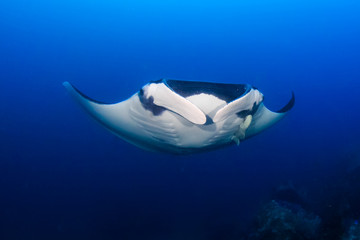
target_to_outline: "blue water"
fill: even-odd
[[[334,195],[347,189],[348,196],[359,196],[358,182],[354,180],[342,181],[360,165],[360,97],[360,2],[353,0],[334,1],[282,0],[201,1],[179,0],[85,1],[1,0],[0,8],[0,239],[240,239],[247,235],[258,210],[273,197],[274,188],[289,184],[303,193],[312,210],[326,222],[333,203],[338,201]],[[289,100],[293,90],[296,96],[295,107],[285,119],[263,133],[240,144],[207,153],[185,156],[174,156],[141,150],[117,138],[96,124],[74,103],[61,84],[67,80],[93,98],[107,102],[116,102],[128,98],[150,80],[156,80],[162,78],[231,83],[249,83],[256,86],[264,93],[266,105],[271,109],[278,109]],[[339,218],[360,219],[360,198],[351,197],[348,211]]]

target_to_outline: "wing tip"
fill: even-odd
[[[74,90],[74,88],[72,84],[70,82],[66,81],[61,84],[65,87],[66,90],[70,92],[70,91]]]
[[[291,98],[285,106],[280,109],[281,110],[276,111],[276,113],[285,113],[291,110],[293,107],[295,103],[295,95],[293,90],[292,92],[292,96]]]
[[[112,103],[108,103],[96,100],[86,95],[79,90],[69,82],[67,81],[66,81],[61,84],[66,88],[66,90],[69,92],[76,98],[78,99],[81,98],[85,99],[85,100],[99,104],[110,104]]]

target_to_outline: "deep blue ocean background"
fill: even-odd
[[[301,194],[311,206],[311,211],[321,216],[324,222],[335,206],[337,191],[340,195],[345,187],[353,198],[349,208],[350,215],[341,218],[357,219],[360,215],[360,181],[338,184],[352,171],[360,165],[360,96],[360,1],[260,0],[219,1],[181,0],[86,1],[2,0],[0,6],[0,239],[242,239],[251,231],[253,221],[262,205],[271,200],[278,186],[290,186]],[[116,102],[128,98],[150,80],[156,80],[162,78],[231,83],[249,83],[258,87],[265,94],[265,104],[272,110],[280,109],[289,99],[293,90],[296,97],[295,107],[285,119],[263,133],[240,144],[210,152],[186,156],[175,156],[141,150],[115,137],[94,122],[71,98],[62,86],[62,82],[69,81],[92,98],[107,102]]]

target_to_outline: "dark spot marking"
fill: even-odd
[[[159,106],[155,105],[154,103],[154,99],[152,96],[148,98],[146,98],[144,97],[144,93],[142,89],[139,92],[138,96],[141,103],[143,107],[147,110],[152,112],[154,116],[157,116],[162,114],[162,112],[166,110],[166,108]]]

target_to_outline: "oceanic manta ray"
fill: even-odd
[[[109,104],[93,100],[82,93],[68,82],[63,83],[67,90],[88,113],[102,125],[116,135],[130,143],[147,150],[181,154],[185,154],[209,150],[232,144],[238,144],[242,141],[268,128],[283,118],[293,106],[295,101],[294,94],[288,103],[280,110],[276,112],[270,111],[263,103],[263,94],[256,88],[248,84],[233,84],[171,80],[162,79],[148,83],[138,92],[125,101]]]

